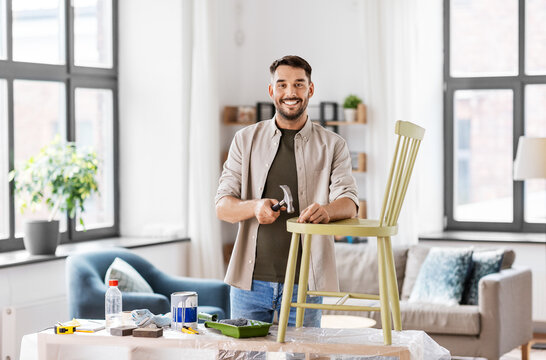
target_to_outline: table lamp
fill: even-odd
[[[514,171],[513,176],[515,180],[539,179],[546,178],[546,137],[530,137],[520,136],[516,156],[514,163]],[[533,349],[546,349],[546,343],[541,341],[539,342],[533,340],[531,343]]]
[[[515,180],[539,179],[546,178],[546,137],[529,137],[521,136],[519,139],[518,147],[514,164],[514,172],[513,176]]]

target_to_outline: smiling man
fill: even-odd
[[[239,228],[225,280],[231,287],[231,318],[243,318],[272,322],[275,313],[280,311],[284,278],[291,236],[286,230],[286,220],[297,215],[299,222],[326,223],[356,216],[358,202],[356,185],[351,170],[351,160],[346,143],[340,136],[312,122],[307,115],[307,106],[314,93],[314,85],[311,79],[312,67],[300,56],[286,56],[273,62],[270,67],[271,78],[268,90],[277,110],[274,118],[245,128],[237,132],[234,138],[220,179],[216,197],[216,209],[219,219],[233,223],[239,222]],[[308,287],[312,290],[338,291],[338,283],[335,263],[333,237],[325,237],[320,241],[314,241],[312,245]],[[291,190],[295,214],[287,214],[284,208],[277,212],[271,208],[284,197],[279,185],[288,185]],[[306,309],[303,326],[320,327],[320,310]],[[295,309],[291,308],[289,326],[295,325]],[[308,297],[307,302],[314,303],[322,302],[320,297]],[[297,297],[297,283],[293,292],[293,302]]]

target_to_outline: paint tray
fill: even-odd
[[[271,323],[254,320],[247,320],[247,325],[239,326],[229,324],[220,322],[207,321],[203,324],[208,328],[213,328],[221,331],[223,335],[230,336],[230,337],[239,338],[258,337],[265,336],[268,334]]]

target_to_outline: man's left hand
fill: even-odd
[[[325,207],[317,203],[313,203],[302,211],[298,219],[298,223],[316,223],[314,224],[323,223],[330,223],[330,215]]]

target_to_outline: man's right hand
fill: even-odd
[[[256,217],[260,224],[271,224],[277,219],[280,214],[280,211],[274,211],[270,208],[279,201],[275,199],[263,199],[241,200],[232,196],[225,196],[218,201],[216,208],[217,215],[220,220],[227,221],[231,223],[235,223]],[[281,210],[287,210],[284,205]]]
[[[271,207],[279,202],[274,199],[261,199],[257,201],[254,210],[255,217],[256,217],[260,224],[270,224],[274,222],[280,216],[280,211],[274,211]],[[284,207],[280,208],[284,210]]]

